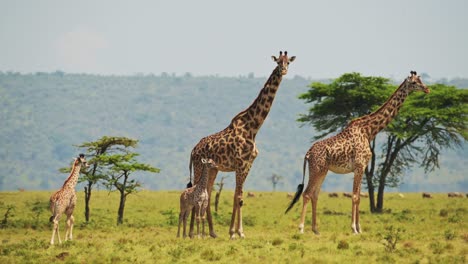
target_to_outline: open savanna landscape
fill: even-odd
[[[298,227],[302,200],[285,216],[284,211],[290,201],[285,192],[254,192],[255,197],[245,197],[243,211],[245,239],[230,240],[228,232],[232,209],[233,192],[228,190],[221,193],[218,212],[214,214],[215,230],[219,236],[215,240],[209,237],[190,239],[176,238],[179,209],[179,191],[142,191],[127,197],[123,224],[116,225],[119,198],[117,193],[102,191],[94,192],[92,198],[90,223],[84,221],[84,192],[78,193],[73,240],[50,246],[52,226],[49,222],[48,200],[52,191],[0,192],[1,223],[0,238],[0,263],[49,263],[53,262],[76,263],[200,263],[204,262],[235,263],[345,263],[466,263],[468,252],[468,213],[467,198],[448,198],[446,193],[432,194],[433,199],[423,199],[421,193],[388,193],[385,197],[386,211],[380,214],[370,214],[367,198],[361,200],[361,218],[362,234],[354,235],[350,229],[351,199],[341,196],[332,199],[325,191],[320,194],[317,211],[320,235],[314,235],[311,229],[311,208],[308,209],[304,234],[299,234]],[[63,241],[65,232],[65,215],[60,221],[60,234]]]

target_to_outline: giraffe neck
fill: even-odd
[[[198,190],[202,190],[206,188],[207,187],[208,177],[208,172],[209,170],[206,165],[203,165],[202,173],[199,181],[196,185],[195,189]]]
[[[409,91],[406,86],[406,80],[400,86],[381,107],[374,112],[366,116],[363,120],[367,129],[365,130],[368,135],[369,141],[373,140],[377,134],[387,126],[393,119],[398,113],[401,107],[409,94]]]
[[[241,112],[233,118],[231,123],[234,127],[241,128],[250,132],[250,135],[254,138],[267,116],[270,110],[277,91],[282,80],[282,75],[278,67],[275,68],[257,97],[249,107],[245,110]]]
[[[61,188],[72,188],[74,189],[77,183],[81,167],[81,164],[79,163],[74,163],[70,174],[66,181],[65,180],[63,187]]]

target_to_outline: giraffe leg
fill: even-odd
[[[206,234],[205,233],[205,225],[206,215],[206,211],[209,205],[207,204],[207,200],[203,205],[201,213],[202,225],[202,237],[204,238]]]
[[[72,240],[73,240],[73,233],[74,221],[74,217],[72,214],[70,217],[70,230],[69,239]]]
[[[317,223],[317,209],[318,199],[320,191],[321,186],[325,176],[323,173],[319,178],[315,186],[312,187],[312,195],[311,199],[312,207],[312,231],[317,235],[319,235],[320,234],[318,230]]]
[[[183,238],[186,238],[187,237],[186,232],[186,228],[188,215],[190,212],[190,210],[186,210],[184,213],[183,218]],[[192,237],[191,235],[190,237]]]
[[[208,199],[208,205],[206,209],[206,218],[208,222],[209,231],[212,238],[216,238],[217,234],[215,233],[213,225],[213,221],[211,211],[211,196],[213,187],[216,177],[218,173],[218,170],[214,169],[210,169],[209,172],[209,176],[207,185]]]
[[[232,219],[231,222],[231,235],[231,239],[235,239],[234,231],[233,227],[234,227],[235,218],[237,212],[237,222],[235,231],[239,236],[241,238],[245,238],[245,236],[243,232],[242,215],[243,197],[243,185],[246,178],[250,169],[250,167],[252,163],[248,163],[251,164],[246,166],[242,171],[236,172],[236,188],[234,200],[234,205],[233,212],[235,209],[236,213],[233,213]]]
[[[182,209],[179,215],[178,228],[177,234],[177,238],[181,237],[180,236],[180,230],[183,219],[183,214]]]
[[[304,225],[307,208],[307,205],[310,200],[310,198],[307,192],[307,190],[306,188],[306,192],[303,193],[303,204],[300,221],[299,227],[299,231],[302,235],[304,232]]]
[[[194,234],[193,236],[194,229],[195,215],[195,208],[192,208],[191,211],[191,217],[189,231],[189,237],[192,238],[193,238]]]
[[[66,228],[65,239],[63,240],[67,241],[70,233],[70,216],[67,215],[66,224]]]
[[[58,232],[59,228],[59,217],[54,217],[53,222],[53,228],[52,235],[50,243],[52,245],[54,245],[55,235],[57,234],[59,241],[59,243],[61,243],[60,236]]]
[[[201,222],[200,213],[200,209],[201,209],[200,205],[197,205],[196,208],[196,214],[197,230],[197,238],[200,238],[200,220]]]
[[[352,224],[351,226],[353,233],[357,234],[361,233],[361,229],[359,223],[359,213],[360,195],[361,183],[363,171],[364,170],[360,167],[359,167],[355,169],[353,185],[352,207]]]
[[[245,238],[245,236],[243,232],[242,217],[242,209],[243,201],[242,199],[243,195],[243,191],[241,190],[239,195],[238,198],[238,202],[239,204],[237,208],[238,211],[237,216],[237,223],[236,227],[237,233],[238,234],[240,238]]]
[[[233,208],[231,217],[230,230],[229,228],[230,239],[235,239],[235,230],[234,226],[236,217],[236,213],[238,212],[237,208],[238,204],[238,198],[237,200],[238,195],[238,191],[237,188],[236,188],[233,201]]]

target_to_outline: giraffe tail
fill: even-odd
[[[189,188],[193,186],[192,181],[192,171],[193,161],[192,157],[193,155],[193,151],[190,155],[189,170],[189,175],[190,179],[189,183],[188,183],[186,188]]]
[[[302,183],[298,185],[296,193],[293,199],[288,207],[285,212],[285,214],[288,213],[288,212],[298,201],[299,200],[304,188],[305,171],[307,163],[308,158],[307,155],[304,159],[303,170],[303,179]]]

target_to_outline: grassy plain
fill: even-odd
[[[54,262],[75,263],[260,263],[374,263],[466,263],[468,252],[468,198],[447,198],[447,194],[435,194],[433,199],[423,199],[419,193],[404,194],[404,199],[395,193],[385,194],[386,213],[370,215],[367,198],[361,199],[361,223],[363,234],[353,235],[350,228],[351,200],[344,197],[330,198],[323,192],[319,199],[318,209],[319,237],[311,232],[311,209],[308,210],[305,233],[300,235],[297,228],[302,201],[285,216],[284,211],[289,201],[284,192],[256,192],[254,198],[244,198],[244,223],[245,239],[229,240],[228,233],[233,191],[222,191],[219,212],[215,214],[215,229],[218,235],[218,239],[176,239],[179,191],[144,191],[128,196],[123,225],[116,226],[118,199],[116,194],[103,191],[94,192],[91,201],[91,221],[85,224],[83,192],[79,192],[75,218],[74,240],[50,247],[51,226],[48,221],[50,215],[47,209],[48,199],[52,192],[43,191],[37,192],[0,192],[0,246],[0,263],[50,263]],[[65,223],[62,217],[60,228],[62,240],[65,233]],[[13,206],[5,224],[4,214],[9,206]]]

